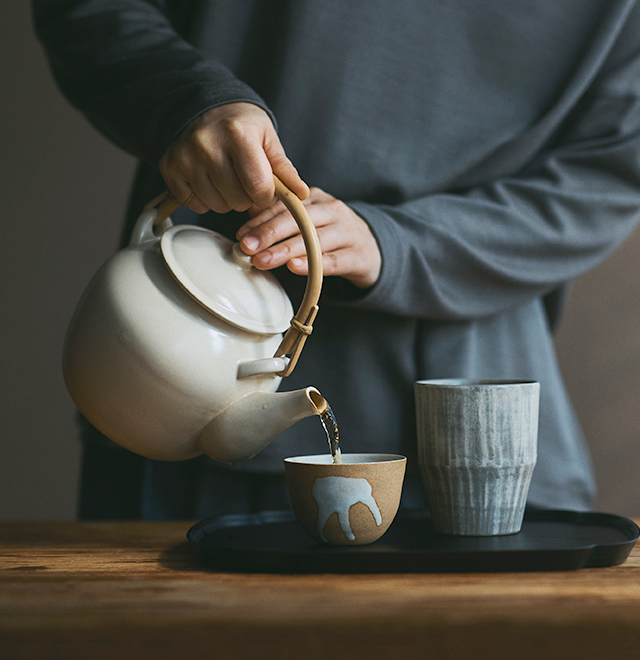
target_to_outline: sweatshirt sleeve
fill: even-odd
[[[463,191],[440,192],[391,207],[354,201],[350,206],[367,221],[379,242],[384,265],[377,284],[363,294],[342,281],[327,298],[331,303],[435,320],[463,320],[495,314],[525,304],[599,264],[632,233],[640,216],[640,23],[636,9],[634,20],[629,22],[609,60],[558,131],[553,141],[524,170]],[[337,283],[329,283],[328,294]]]
[[[179,34],[162,0],[33,0],[33,12],[36,34],[44,45],[55,79],[68,100],[113,142],[136,157],[155,164],[180,131],[194,118],[211,108],[233,102],[252,102],[271,114],[263,100],[219,62],[207,60]],[[184,2],[187,7],[194,3]]]

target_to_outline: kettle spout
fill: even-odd
[[[295,391],[274,393],[266,392],[253,392],[232,403],[209,422],[200,433],[196,441],[196,446],[209,457],[217,461],[233,464],[241,460],[250,458],[263,449],[283,431],[302,419],[314,415],[321,415],[328,407],[328,403],[314,386]]]

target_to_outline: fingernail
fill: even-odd
[[[264,252],[259,255],[257,255],[253,258],[258,260],[261,264],[266,265],[270,263],[272,259],[272,254],[269,252]]]
[[[255,250],[259,245],[259,241],[256,237],[252,236],[248,236],[242,240],[244,246],[249,250]]]
[[[292,258],[290,262],[292,266],[297,268],[302,266],[303,264],[303,259],[299,258]]]

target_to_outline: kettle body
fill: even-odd
[[[253,455],[299,418],[321,413],[326,404],[315,388],[275,394],[290,359],[285,355],[275,355],[282,344],[283,325],[289,325],[293,311],[290,302],[274,278],[251,267],[226,238],[198,227],[175,226],[156,209],[145,211],[136,224],[131,244],[108,260],[93,277],[79,301],[68,328],[63,351],[63,373],[68,390],[80,411],[106,436],[135,453],[161,460],[182,460],[206,453],[214,459],[232,463]],[[198,289],[200,273],[182,272],[189,268],[199,269],[199,260],[215,270],[212,294]],[[235,283],[245,287],[242,291],[229,291]],[[219,415],[225,424],[214,424]]]

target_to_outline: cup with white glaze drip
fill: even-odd
[[[440,533],[469,536],[486,536],[514,534],[520,531],[531,478],[536,463],[540,383],[529,381],[450,379],[415,382],[417,422],[418,457],[435,530]]]
[[[406,457],[394,454],[341,454],[342,463],[335,463],[331,454],[294,457],[284,459],[285,471],[293,510],[300,525],[314,540],[335,545],[360,545],[372,543],[385,533],[393,521],[398,510],[406,465]]]

